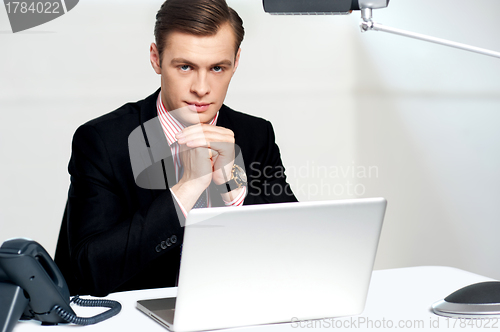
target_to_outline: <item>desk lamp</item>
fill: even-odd
[[[376,31],[381,31],[434,43],[452,47],[477,53],[494,57],[500,58],[500,52],[493,51],[443,39],[394,28],[377,23],[372,20],[372,13],[373,9],[378,9],[387,7],[390,0],[263,0],[264,10],[270,14],[279,15],[320,15],[335,14],[340,15],[345,14],[349,14],[354,10],[360,10],[362,19],[360,27],[362,32],[373,30]]]
[[[264,10],[268,13],[278,15],[308,15],[349,14],[354,10],[361,11],[362,22],[360,26],[362,32],[373,30],[386,32],[412,38],[452,47],[485,55],[500,58],[500,53],[468,45],[389,27],[373,22],[372,17],[373,9],[387,8],[390,0],[263,0]],[[456,318],[486,318],[500,315],[500,282],[483,282],[464,287],[451,294],[444,299],[437,302],[432,305],[433,312],[439,315]]]

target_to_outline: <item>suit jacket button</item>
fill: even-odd
[[[173,245],[174,244],[177,242],[177,238],[176,235],[172,235],[170,239]]]
[[[161,250],[161,249],[160,245],[157,245],[156,248],[156,252],[160,252]]]
[[[170,240],[170,238],[167,238],[165,242],[166,242],[166,243],[169,248],[172,244]]]
[[[167,247],[166,242],[164,241],[161,242],[161,247],[162,249],[166,249]]]

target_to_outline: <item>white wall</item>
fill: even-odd
[[[389,203],[376,264],[380,268],[430,264],[454,266],[500,279],[498,235],[500,214],[500,152],[500,60],[379,32],[359,33],[359,12],[349,16],[271,16],[264,13],[260,0],[231,0],[230,4],[239,12],[245,22],[246,34],[240,66],[232,82],[226,103],[234,108],[272,120],[292,187],[301,201],[380,196],[386,197]],[[0,242],[11,237],[24,236],[39,240],[53,255],[69,183],[67,171],[72,133],[80,124],[130,101],[138,100],[152,93],[159,86],[159,79],[150,67],[148,53],[153,37],[154,16],[162,1],[120,1],[84,0],[65,16],[25,32],[11,34],[5,10],[0,8],[0,179]],[[374,11],[374,20],[387,25],[429,34],[500,51],[499,24],[496,18],[500,5],[497,0],[392,0],[388,8]]]
[[[377,262],[378,267],[418,265],[427,264],[450,265],[500,279],[500,248],[496,234],[500,232],[500,130],[500,59],[492,58],[378,32],[363,35],[354,45],[358,58],[356,87],[353,91],[357,100],[355,114],[356,160],[362,164],[379,165],[380,173],[379,179],[361,180],[367,187],[367,196],[380,195],[387,197],[389,206]],[[495,32],[500,26],[494,15],[500,8],[500,3],[493,1],[399,1],[393,0],[388,9],[375,12],[377,21],[390,25],[495,50],[500,51],[500,40]]]

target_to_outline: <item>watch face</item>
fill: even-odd
[[[245,172],[240,166],[236,165],[234,165],[234,177],[236,181],[241,182],[241,184],[246,184],[247,182],[247,177]]]

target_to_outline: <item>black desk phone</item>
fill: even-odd
[[[94,300],[82,299],[77,296],[70,299],[70,293],[62,274],[53,260],[43,247],[35,241],[19,238],[4,242],[0,249],[0,332],[10,332],[19,319],[26,320],[33,319],[41,321],[43,325],[55,325],[59,323],[72,323],[80,325],[87,325],[94,324],[109,318],[119,313],[122,307],[119,302],[107,300]],[[70,306],[71,302],[81,306],[106,307],[111,309],[96,316],[87,318],[77,317]]]

